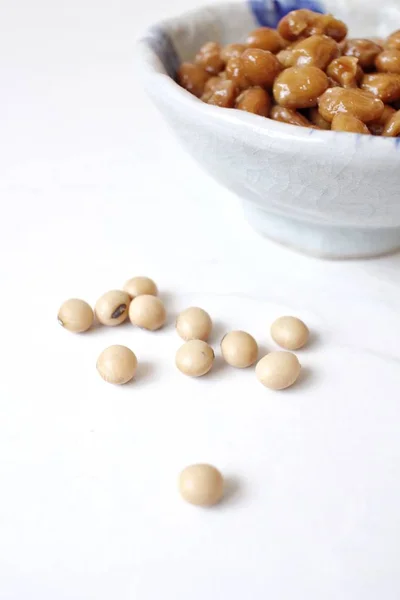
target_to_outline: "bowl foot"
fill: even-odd
[[[314,224],[294,218],[278,216],[270,213],[249,202],[244,202],[244,210],[247,221],[255,230],[268,238],[285,246],[310,255],[328,259],[348,259],[374,257],[392,253],[400,249],[400,228],[363,228],[332,226],[320,224]]]

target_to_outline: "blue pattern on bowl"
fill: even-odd
[[[160,27],[153,27],[147,31],[147,34],[143,41],[149,45],[162,63],[167,73],[174,80],[181,61],[175,48],[172,40],[168,33]]]
[[[324,13],[325,11],[321,3],[317,0],[248,0],[250,8],[259,25],[275,28],[279,22],[285,15],[293,10],[302,9],[308,9],[315,12]]]

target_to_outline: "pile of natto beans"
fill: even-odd
[[[209,41],[200,48],[193,63],[184,62],[176,73],[179,84],[194,95],[211,105],[242,110],[285,123],[321,130],[330,130],[391,137],[400,137],[400,29],[385,39],[346,38],[348,29],[345,23],[331,15],[322,15],[306,9],[289,12],[279,23],[276,29],[261,27],[251,32],[244,43],[234,43],[221,47],[218,43]]]
[[[158,289],[154,281],[147,277],[135,277],[126,282],[122,289],[108,291],[98,299],[94,309],[82,299],[70,299],[63,303],[58,312],[58,321],[66,329],[75,333],[82,333],[90,330],[96,318],[99,326],[117,326],[129,319],[133,325],[152,332],[162,328],[166,321],[166,309],[158,294]],[[221,354],[225,362],[232,367],[242,369],[250,367],[256,363],[255,372],[258,379],[264,386],[273,390],[282,390],[294,385],[301,372],[301,365],[293,351],[301,349],[309,340],[309,330],[303,321],[294,316],[282,316],[271,325],[271,337],[283,350],[270,352],[259,360],[259,350],[257,342],[250,333],[237,330],[228,332],[222,339],[220,344]],[[188,307],[179,314],[175,323],[176,332],[184,341],[176,353],[175,364],[181,373],[194,378],[203,376],[211,371],[215,357],[214,351],[208,343],[213,327],[211,316],[201,307]],[[201,506],[215,505],[223,496],[224,484],[222,475],[215,467],[205,464],[195,464],[184,469],[180,475],[179,486],[182,497],[190,503]],[[128,346],[114,345],[103,350],[97,360],[97,371],[106,382],[119,385],[126,384],[134,378],[138,363],[135,353]]]

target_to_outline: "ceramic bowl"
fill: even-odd
[[[303,7],[326,12],[333,12],[350,26],[350,36],[382,36],[400,28],[400,3],[368,3],[364,0],[323,1],[317,0],[254,0],[248,3],[218,4],[201,8],[152,27],[139,43],[140,66],[145,88],[186,149],[213,177],[242,199],[246,217],[255,230],[282,244],[322,257],[345,258],[374,256],[400,249],[400,138],[385,138],[338,132],[313,130],[285,124],[234,109],[227,109],[207,105],[180,87],[173,78],[181,61],[192,60],[198,48],[206,41],[213,40],[223,44],[243,40],[249,31],[260,25],[275,27],[282,16],[291,10]]]

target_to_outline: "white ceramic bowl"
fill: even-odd
[[[364,0],[321,1],[311,0],[253,0],[249,3],[219,4],[205,7],[159,24],[149,30],[139,44],[141,69],[147,91],[185,147],[214,178],[241,197],[243,201],[245,215],[255,229],[270,238],[291,247],[323,257],[340,258],[375,256],[400,249],[400,138],[386,138],[300,128],[236,110],[209,106],[178,86],[173,78],[180,61],[193,59],[197,50],[205,41],[214,40],[223,44],[243,40],[249,31],[259,25],[275,26],[278,20],[291,9],[308,7],[334,13],[349,24],[351,36],[382,36],[400,28],[400,2],[369,3]]]

